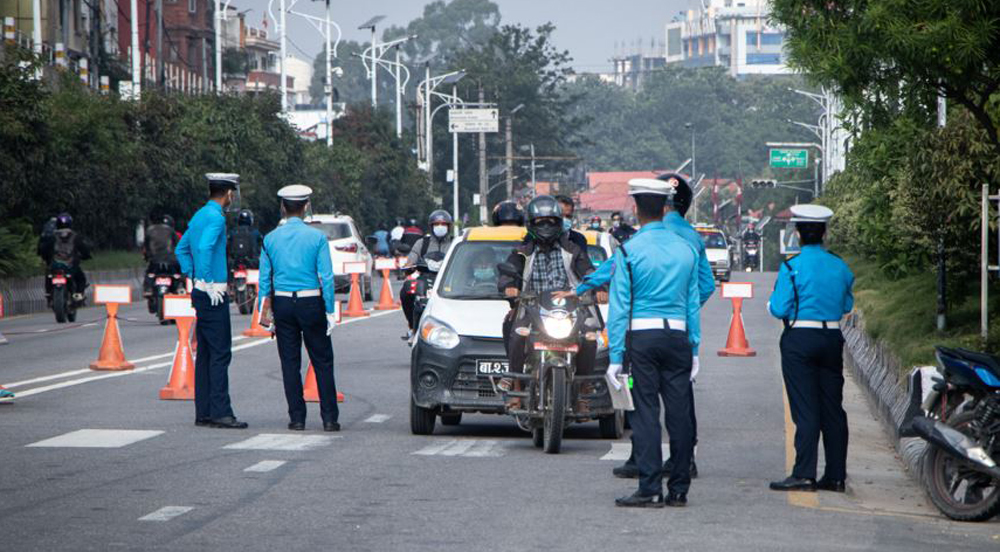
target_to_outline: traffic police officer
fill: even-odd
[[[312,190],[305,185],[290,185],[279,190],[282,214],[287,222],[265,236],[260,272],[261,320],[269,326],[273,310],[273,322],[282,369],[283,382],[290,420],[288,429],[300,431],[305,429],[306,408],[301,377],[301,349],[303,341],[315,371],[324,431],[340,431],[337,395],[333,370],[334,354],[330,336],[336,322],[333,272],[328,242],[324,233],[305,224],[303,220]]]
[[[192,304],[197,313],[196,337],[200,346],[195,363],[195,389],[196,425],[222,428],[245,429],[248,425],[236,418],[231,407],[228,386],[228,368],[231,360],[232,336],[227,290],[228,272],[226,254],[226,221],[224,212],[239,195],[239,174],[210,173],[205,175],[209,183],[210,199],[192,218],[175,251],[182,272],[194,281]]]
[[[770,489],[782,491],[814,491],[818,489],[840,492],[845,490],[848,427],[846,414],[842,406],[844,380],[842,350],[844,341],[839,326],[840,319],[853,308],[853,275],[844,261],[824,249],[822,244],[827,222],[834,214],[830,209],[817,205],[798,205],[791,208],[802,248],[800,254],[782,264],[768,307],[772,315],[784,321],[785,329],[780,340],[782,372],[793,422],[796,426],[795,440],[796,457],[792,474],[784,480],[770,483]],[[826,459],[824,477],[817,482],[817,449],[821,433]]]
[[[692,349],[700,340],[698,270],[698,252],[692,245],[663,225],[665,204],[673,199],[674,189],[666,182],[654,179],[634,179],[628,182],[642,229],[615,252],[611,286],[611,297],[608,327],[610,346],[608,376],[614,381],[621,372],[627,356],[634,382],[632,391],[635,409],[630,416],[640,478],[638,490],[633,494],[616,500],[616,505],[626,507],[685,506],[691,479],[689,470],[693,449],[692,422],[689,408],[691,388]],[[670,439],[670,453],[675,462],[668,481],[668,496],[664,500],[662,486],[662,462],[659,405],[661,396],[666,409],[665,417]]]

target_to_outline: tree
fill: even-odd
[[[441,69],[446,61],[454,58],[457,53],[470,48],[476,48],[486,44],[499,28],[501,17],[498,5],[490,0],[437,0],[426,5],[422,16],[410,22],[405,28],[397,27],[389,27],[383,34],[383,40],[390,40],[405,36],[416,36],[416,38],[406,43],[403,48],[406,58],[412,62],[427,60],[434,69]]]

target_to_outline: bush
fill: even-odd
[[[31,275],[42,268],[42,263],[35,253],[37,242],[32,231],[30,223],[23,219],[15,219],[0,224],[0,277],[21,277]]]

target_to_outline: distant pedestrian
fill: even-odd
[[[224,211],[234,202],[239,186],[239,176],[235,174],[211,173],[206,175],[209,185],[210,199],[192,218],[176,249],[176,256],[183,273],[195,280],[192,301],[197,316],[196,333],[199,348],[195,363],[195,389],[196,425],[219,428],[246,429],[248,424],[237,419],[232,410],[229,393],[228,370],[232,355],[231,325],[227,289],[228,273],[226,251],[226,221]]]
[[[840,319],[853,308],[853,275],[845,262],[822,247],[827,222],[834,215],[830,209],[817,205],[795,205],[791,210],[801,244],[801,253],[782,263],[768,307],[772,315],[784,321],[785,328],[780,340],[782,371],[792,419],[796,427],[794,443],[796,455],[792,474],[784,480],[772,482],[769,488],[780,491],[814,491],[818,489],[839,492],[845,491],[848,432],[847,417],[842,405],[844,380],[842,350],[844,341],[839,324]],[[818,445],[821,435],[826,459],[824,476],[816,482]]]

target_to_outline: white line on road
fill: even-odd
[[[195,508],[191,507],[183,506],[165,506],[165,507],[139,518],[138,521],[168,521],[171,519],[191,511]]]
[[[601,457],[600,460],[617,461],[626,461],[631,455],[632,444],[628,442],[622,443],[611,443],[611,448],[608,453]],[[669,444],[664,442],[661,446],[661,454],[663,459],[666,460],[669,456]]]
[[[491,457],[499,457],[504,455],[504,447],[502,443],[496,440],[453,439],[430,445],[412,453],[413,455],[432,456]]]
[[[390,415],[380,414],[375,414],[364,420],[365,423],[382,423],[390,419],[391,417]]]
[[[251,438],[225,446],[224,449],[303,451],[313,449],[328,445],[335,439],[342,436],[304,435],[280,434],[260,434]]]
[[[118,430],[96,429],[82,429],[26,445],[28,447],[89,448],[119,448],[160,435],[165,432],[157,430]]]
[[[263,473],[272,471],[285,464],[287,461],[273,460],[264,460],[243,470],[245,472]]]

